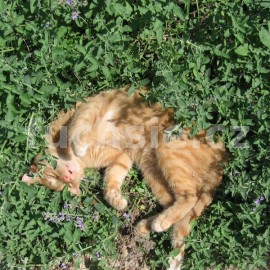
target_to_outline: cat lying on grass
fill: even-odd
[[[202,131],[190,139],[188,128],[184,130],[180,137],[173,136],[168,140],[163,131],[173,126],[173,111],[169,109],[164,109],[158,104],[150,106],[145,102],[137,90],[133,95],[129,96],[127,92],[128,88],[123,88],[103,92],[93,97],[88,98],[86,103],[79,103],[75,110],[71,110],[66,113],[60,113],[57,120],[51,123],[51,130],[46,139],[48,143],[48,152],[52,155],[57,157],[57,165],[55,169],[45,161],[39,161],[40,155],[36,158],[30,168],[32,174],[42,170],[35,178],[24,174],[22,180],[28,184],[39,183],[55,190],[62,190],[67,183],[70,192],[80,195],[79,182],[84,176],[84,168],[106,168],[104,180],[105,184],[104,196],[108,203],[119,211],[127,206],[127,202],[121,193],[121,186],[132,165],[135,164],[142,172],[154,194],[165,210],[154,216],[139,222],[136,227],[137,232],[144,237],[151,231],[162,232],[173,226],[172,239],[173,248],[180,248],[180,253],[175,259],[171,259],[170,269],[179,269],[184,249],[183,238],[189,235],[190,221],[200,216],[203,210],[211,203],[215,190],[221,181],[223,173],[222,163],[226,162],[226,152],[222,142],[209,142],[206,131]],[[67,144],[63,143],[63,139],[67,138]]]

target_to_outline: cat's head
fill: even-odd
[[[84,175],[84,171],[80,164],[75,161],[67,161],[60,159],[55,160],[55,165],[50,164],[46,159],[42,159],[40,154],[33,161],[33,162],[29,169],[29,174],[24,174],[21,180],[29,185],[35,184],[33,183],[38,183],[47,187],[50,189],[58,191],[62,190],[68,184],[68,190],[72,193],[79,196],[81,192],[79,187],[80,181]]]

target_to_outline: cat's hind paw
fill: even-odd
[[[169,218],[168,215],[162,214],[159,215],[153,220],[152,225],[152,229],[156,232],[162,232],[168,229],[172,224],[172,223]]]
[[[136,234],[140,236],[141,237],[146,238],[150,232],[151,230],[151,224],[148,219],[144,219],[142,220],[135,226],[135,230]]]
[[[115,189],[113,189],[105,191],[105,196],[104,196],[106,201],[112,206],[116,209],[118,210],[122,210],[127,207],[127,200],[122,196],[120,192]]]

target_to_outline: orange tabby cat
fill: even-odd
[[[181,248],[180,254],[170,262],[170,269],[179,269],[184,248],[183,240],[189,233],[189,225],[191,220],[200,216],[202,212],[212,201],[214,191],[221,181],[223,170],[221,164],[227,160],[224,146],[222,142],[214,143],[209,143],[206,132],[202,131],[191,139],[187,128],[180,136],[168,139],[164,134],[164,130],[173,125],[173,112],[168,109],[164,109],[158,104],[151,106],[144,102],[138,91],[133,95],[129,96],[127,92],[128,88],[105,91],[93,97],[88,98],[87,102],[79,104],[75,111],[71,111],[66,114],[60,114],[59,118],[51,126],[51,135],[46,138],[49,144],[49,152],[58,158],[56,170],[43,161],[43,176],[39,176],[35,179],[26,175],[22,179],[30,184],[36,181],[53,189],[58,190],[62,189],[65,184],[69,184],[69,191],[79,195],[79,183],[86,167],[97,168],[107,167],[104,179],[106,186],[104,193],[105,198],[110,205],[119,210],[124,209],[127,205],[127,201],[121,194],[121,186],[133,163],[141,170],[153,192],[164,209],[162,213],[139,222],[136,227],[139,234],[145,235],[152,230],[158,232],[164,231],[173,225],[172,244],[174,248]],[[64,133],[62,125],[68,126],[68,143],[66,148],[62,148],[55,144]],[[36,161],[31,170],[37,171],[40,167]]]

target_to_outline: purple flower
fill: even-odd
[[[47,220],[49,217],[49,213],[47,212],[44,216],[44,220]]]
[[[58,222],[60,222],[65,220],[65,216],[64,213],[60,212],[59,213],[57,219]]]
[[[99,252],[96,252],[95,255],[96,257],[100,258],[100,256],[101,256]]]
[[[71,5],[72,4],[72,0],[66,0],[66,4]]]
[[[76,220],[76,226],[81,230],[85,229],[84,228],[83,219],[79,217],[77,217]]]
[[[69,204],[66,202],[64,202],[63,208],[65,209],[69,208]]]
[[[61,263],[60,268],[64,270],[68,268],[67,267],[66,263],[62,262],[64,263]]]
[[[99,214],[96,210],[93,214],[93,217],[94,221],[98,221],[99,217]]]
[[[257,204],[258,206],[262,200],[263,201],[266,199],[262,196],[258,198],[254,201],[256,205],[255,209],[254,207],[253,210],[253,212],[256,212],[257,208],[256,210]]]
[[[74,11],[73,13],[72,11],[72,18],[73,20],[77,19],[79,15],[78,11]]]
[[[49,219],[50,222],[53,222],[54,220],[53,216],[52,218],[51,216]]]
[[[260,204],[260,202],[265,200],[266,199],[262,196],[260,197],[255,200],[255,204]]]
[[[255,200],[255,204],[259,204],[260,203],[260,199],[259,198]]]
[[[124,213],[123,216],[124,218],[129,219],[130,218],[130,214],[128,213]]]
[[[73,257],[78,257],[80,255],[77,253],[72,253]]]

